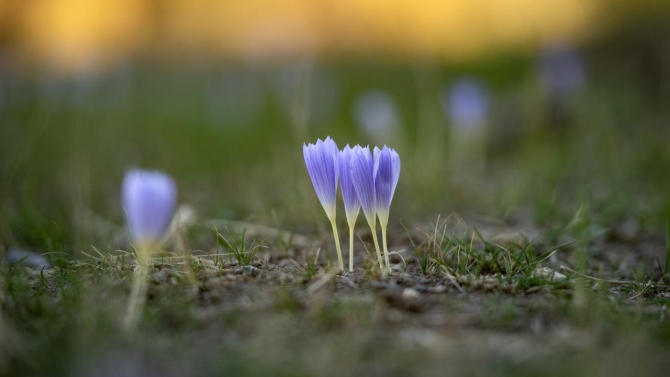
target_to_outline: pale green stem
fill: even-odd
[[[382,224],[381,228],[383,241],[383,247],[385,259],[386,267],[389,275],[391,271],[390,267],[389,256],[387,245],[386,226]]]
[[[378,213],[379,221],[381,226],[383,242],[383,246],[385,259],[386,268],[388,273],[391,273],[390,268],[389,255],[387,245],[387,234],[386,234],[388,222],[388,212],[384,211],[379,211]]]
[[[354,261],[353,263],[354,257],[354,226],[350,226],[349,233],[349,255],[349,271],[352,272],[354,271]]]
[[[341,272],[342,271],[344,271],[344,267],[341,249],[340,246],[339,237],[337,229],[336,220],[335,222],[335,217],[334,215],[331,219],[331,224],[333,229],[333,233],[335,241],[337,252],[338,260]]]
[[[146,297],[148,270],[147,262],[148,260],[148,248],[146,244],[140,244],[140,245],[137,251],[138,259],[138,265],[136,268],[136,272],[133,278],[133,284],[123,324],[126,332],[131,333],[135,331],[139,318],[139,314],[143,309],[145,303]]]
[[[373,220],[368,219],[368,222],[371,230],[374,243],[379,264],[382,271],[384,270],[382,256],[380,250],[376,232],[376,218],[373,218]]]

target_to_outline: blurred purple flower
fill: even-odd
[[[317,195],[329,219],[333,222],[336,212],[336,196],[338,183],[339,169],[339,150],[335,142],[328,136],[325,141],[317,140],[316,144],[303,145],[303,153],[307,169]]]
[[[445,92],[444,105],[444,109],[453,126],[464,129],[476,127],[484,124],[488,115],[489,101],[489,94],[486,85],[477,79],[465,77],[458,80]]]
[[[583,59],[580,53],[568,44],[557,43],[546,47],[540,54],[537,61],[537,68],[541,83],[549,95],[562,98],[571,96],[578,92],[584,85],[586,78],[585,68]]]
[[[166,232],[172,219],[177,199],[177,188],[172,178],[162,172],[133,169],[126,173],[122,185],[122,204],[125,211],[127,223],[133,239],[137,243],[157,242]]]
[[[350,226],[354,225],[361,207],[361,205],[358,199],[353,183],[351,172],[351,162],[354,157],[354,150],[347,144],[344,149],[340,153],[340,165],[339,163],[340,173],[341,189],[347,220]]]
[[[401,165],[399,156],[395,150],[384,146],[381,150],[375,146],[374,153],[374,178],[376,202],[376,211],[383,228],[388,224],[388,216],[392,199],[399,179]]]
[[[364,133],[368,137],[376,141],[389,141],[396,137],[400,128],[398,111],[397,106],[393,100],[387,93],[377,90],[367,90],[361,94],[355,99],[354,108],[354,117],[358,126]]]

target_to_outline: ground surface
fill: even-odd
[[[218,373],[292,375],[482,375],[663,375],[670,365],[668,360],[670,286],[652,272],[636,277],[636,271],[652,271],[666,250],[663,236],[636,232],[623,244],[612,230],[592,242],[585,273],[575,272],[580,253],[578,242],[563,243],[558,249],[541,241],[531,241],[501,222],[496,227],[481,221],[477,227],[452,218],[426,227],[424,231],[395,229],[391,244],[393,272],[384,278],[363,246],[370,232],[360,229],[355,273],[339,273],[327,256],[297,255],[299,247],[266,237],[267,248],[259,248],[251,265],[242,266],[222,247],[196,251],[189,266],[176,252],[159,255],[153,260],[146,305],[139,333],[123,334],[119,321],[124,312],[135,263],[129,254],[103,253],[79,260],[53,259],[62,266],[41,271],[16,267],[4,272],[3,303],[13,316],[5,318],[3,343],[5,372],[93,375],[208,375]],[[517,245],[534,245],[534,257],[526,261]],[[273,231],[269,228],[259,227],[256,235]],[[543,229],[534,229],[536,238],[542,239]],[[329,249],[328,240],[314,241]],[[28,333],[40,341],[28,341]]]

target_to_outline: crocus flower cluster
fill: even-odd
[[[324,141],[318,140],[316,144],[303,145],[303,152],[307,169],[318,197],[332,225],[340,267],[344,269],[336,223],[336,198],[338,181],[341,181],[341,188],[347,221],[350,229],[350,248],[349,270],[353,272],[353,232],[358,214],[361,207],[371,229],[380,268],[386,272],[390,272],[386,235],[390,206],[400,174],[400,157],[394,150],[385,146],[381,149],[375,147],[373,154],[368,147],[356,146],[352,148],[348,145],[340,151],[334,141],[329,137]],[[385,261],[382,257],[376,232],[376,221],[378,217],[382,228],[383,245]]]

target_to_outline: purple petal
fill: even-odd
[[[307,169],[317,195],[324,209],[329,216],[334,215],[339,172],[339,150],[335,142],[328,137],[325,141],[318,140],[316,144],[303,145],[303,153]]]
[[[375,147],[374,154],[374,181],[376,197],[376,211],[383,213],[388,213],[390,206],[399,177],[400,171],[400,159],[398,154],[393,149],[385,147],[381,150]]]
[[[354,150],[347,145],[340,153],[340,176],[342,195],[348,222],[351,226],[355,221],[361,207],[353,183],[351,172],[351,162],[354,157]]]
[[[368,147],[363,148],[358,145],[354,147],[351,162],[351,175],[352,181],[356,194],[365,214],[369,221],[375,217],[375,192],[373,170],[373,160],[370,151]]]
[[[157,241],[164,235],[168,228],[172,219],[177,199],[177,189],[173,180],[166,174],[159,172],[134,169],[126,173],[122,185],[122,204],[125,210],[126,218],[132,237],[136,242]]]

